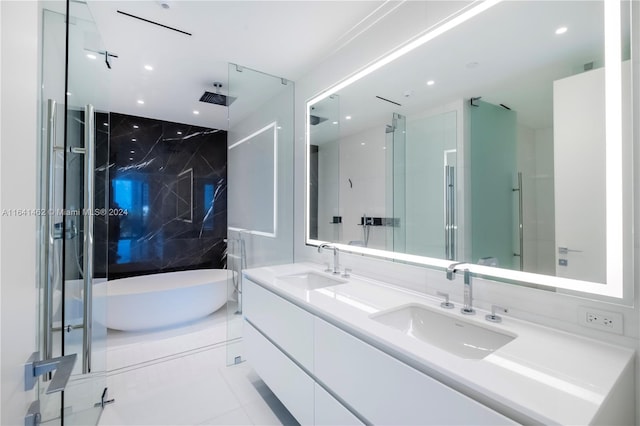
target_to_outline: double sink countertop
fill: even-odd
[[[502,313],[502,323],[492,323],[485,320],[486,311],[478,309],[476,315],[461,315],[458,303],[454,310],[440,307],[441,299],[355,275],[345,279],[325,272],[318,265],[311,263],[295,263],[244,270],[245,277],[300,307],[456,390],[521,423],[566,424],[588,424],[594,421],[607,398],[612,397],[617,384],[633,371],[634,350],[601,342],[516,319]],[[413,318],[412,329],[401,328]],[[633,395],[625,395],[629,402],[633,406]],[[466,329],[459,331],[448,327]]]

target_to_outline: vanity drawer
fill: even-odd
[[[435,380],[322,320],[315,318],[315,377],[354,409],[371,424],[419,424],[456,425],[468,424],[479,425],[513,425],[517,423],[485,406]]]
[[[251,281],[245,278],[243,284],[243,313],[246,318],[286,352],[290,356],[310,371],[313,371],[313,315],[307,312]]]
[[[314,388],[315,382],[309,376],[250,324],[244,321],[244,341],[247,360],[261,378],[300,424],[314,424]]]
[[[348,410],[338,401],[319,385],[315,383],[315,425],[340,426],[362,425],[364,424]]]

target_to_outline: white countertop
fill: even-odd
[[[583,425],[592,422],[603,402],[633,358],[634,352],[630,349],[607,344],[512,318],[503,313],[503,323],[495,324],[485,321],[486,311],[480,310],[473,316],[461,315],[459,309],[447,310],[439,308],[440,300],[423,294],[352,275],[345,284],[311,290],[286,282],[278,277],[312,270],[323,273],[321,266],[311,263],[297,263],[244,270],[246,277],[303,308],[437,379],[451,387],[521,422],[550,424]],[[491,329],[517,335],[517,338],[482,359],[464,359],[428,343],[414,339],[399,331],[371,319],[370,315],[409,303],[418,303],[469,322]]]

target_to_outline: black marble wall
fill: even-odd
[[[109,223],[108,278],[112,279],[158,272],[205,268],[222,268],[227,225],[227,135],[224,131],[119,114],[111,112],[109,126],[110,134],[109,177]]]

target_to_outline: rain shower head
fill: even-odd
[[[214,104],[224,106],[228,106],[235,101],[236,98],[224,95],[219,93],[219,89],[223,86],[221,83],[216,82],[213,87],[216,87],[216,93],[208,92],[210,91],[205,91],[203,95],[200,97],[199,101],[202,102]]]

